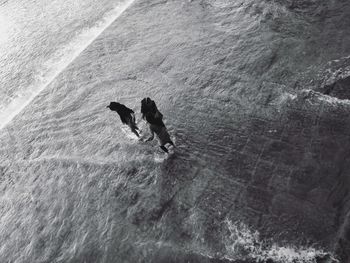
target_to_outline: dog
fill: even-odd
[[[144,98],[141,102],[141,110],[142,118],[146,120],[148,122],[150,129],[151,133],[151,137],[146,140],[146,141],[150,141],[154,139],[154,134],[156,134],[159,139],[160,144],[160,148],[165,152],[168,153],[168,149],[164,146],[169,143],[170,145],[175,146],[171,139],[169,134],[163,121],[163,116],[158,109],[154,101],[147,97],[148,98]]]
[[[129,108],[124,105],[117,102],[110,102],[110,104],[106,107],[108,108],[112,111],[116,111],[119,115],[122,122],[124,124],[128,125],[133,133],[138,137],[140,137],[139,133],[136,131],[139,130],[135,122],[135,115],[133,110]]]

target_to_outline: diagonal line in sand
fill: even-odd
[[[4,111],[0,112],[0,129],[4,128],[7,124],[11,122],[16,115],[17,115],[37,97],[50,83],[54,81],[57,76],[62,72],[101,34],[106,29],[127,9],[132,5],[135,0],[129,0],[118,6],[111,12],[114,14],[106,17],[101,27],[95,28],[95,34],[89,37],[87,41],[79,46],[71,55],[70,57],[65,59],[56,69],[49,73],[49,77],[48,77],[38,86],[33,88],[32,92],[28,95],[20,97],[15,99],[8,105]]]

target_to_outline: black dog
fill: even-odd
[[[141,110],[142,118],[146,120],[149,124],[150,129],[151,133],[151,137],[146,140],[146,141],[150,141],[154,139],[154,134],[155,132],[158,138],[159,138],[160,144],[160,148],[167,153],[168,153],[168,149],[164,146],[168,143],[174,146],[174,144],[172,141],[163,121],[163,116],[159,111],[154,101],[147,97],[148,98],[144,98],[141,102]]]
[[[136,131],[140,129],[136,126],[135,119],[134,111],[124,105],[117,102],[110,102],[110,105],[106,106],[112,111],[116,111],[119,115],[122,122],[124,124],[128,125],[133,133],[136,134],[137,137],[139,137],[139,133]]]

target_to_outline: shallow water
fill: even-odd
[[[29,105],[2,129],[0,136],[1,181],[0,262],[189,262],[251,262],[270,259],[274,262],[316,262],[316,258],[333,251],[332,243],[337,226],[328,225],[329,206],[304,202],[304,222],[291,213],[276,220],[270,195],[281,196],[282,205],[298,210],[292,198],[306,199],[308,191],[303,184],[292,188],[293,181],[282,174],[274,174],[270,181],[282,181],[278,184],[252,186],[244,167],[257,168],[260,163],[251,159],[262,156],[267,136],[260,138],[250,134],[252,122],[247,122],[247,116],[267,115],[273,126],[269,131],[278,128],[278,110],[285,101],[293,101],[297,90],[318,79],[327,68],[327,62],[350,55],[348,5],[345,1],[314,2],[294,1],[235,1],[137,1],[80,54],[81,50],[96,37],[105,24],[97,24],[98,31],[86,29],[86,23],[90,29],[116,4],[111,2],[81,3],[91,8],[83,8],[75,3],[45,5],[40,2],[27,2],[44,9],[33,9],[34,13],[20,12],[27,4],[6,3],[2,7],[17,11],[13,21],[20,31],[29,35],[18,39],[14,33],[4,45],[22,46],[26,53],[14,48],[1,60],[9,75],[4,70],[3,112],[9,109],[9,103],[19,101],[17,93],[40,94],[22,102]],[[138,112],[140,100],[146,96],[153,97],[165,117],[165,122],[177,146],[174,155],[165,158],[155,141],[149,144],[137,141],[120,126],[119,118],[105,108],[111,99],[121,101]],[[41,75],[40,85],[55,77],[50,85],[38,86],[34,80]],[[146,123],[139,121],[144,136],[148,135]],[[80,48],[74,51],[76,31]],[[290,161],[279,168],[292,167],[294,159]],[[60,52],[68,46],[73,48],[71,53]],[[55,63],[58,54],[65,64]],[[50,65],[43,75],[41,65]],[[17,14],[24,21],[23,25],[16,20]],[[12,51],[16,58],[8,64]],[[79,38],[82,32],[87,32],[87,38]],[[261,223],[263,217],[272,224]],[[43,13],[42,20],[36,18]],[[14,70],[19,65],[27,65]],[[34,85],[35,89],[25,89]]]
[[[58,1],[47,2],[34,0],[23,2],[19,1],[7,2],[1,5],[0,16],[3,22],[1,29],[2,42],[0,42],[1,65],[0,113],[1,127],[10,121],[17,114],[68,65],[111,23],[115,20],[132,1],[74,1],[62,3]]]

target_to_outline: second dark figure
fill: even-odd
[[[142,118],[144,119],[148,122],[150,129],[151,133],[151,137],[146,140],[146,141],[150,141],[154,139],[154,133],[156,134],[159,139],[160,143],[160,148],[167,153],[168,153],[168,149],[164,146],[168,143],[174,146],[174,144],[172,141],[163,121],[163,116],[159,111],[154,101],[147,97],[148,98],[144,98],[141,102],[141,110]]]

